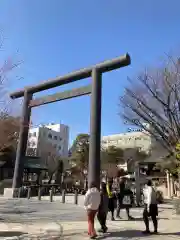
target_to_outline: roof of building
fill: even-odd
[[[36,169],[47,170],[47,166],[43,163],[42,159],[38,157],[26,156],[25,159],[24,168],[29,169]]]
[[[42,159],[38,157],[26,156],[25,159],[24,164],[24,168],[27,169],[34,169],[47,170],[47,166],[43,163]],[[0,167],[3,167],[7,162],[5,161],[0,161]]]

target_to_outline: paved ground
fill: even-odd
[[[53,239],[51,234],[57,234],[62,235],[63,231],[63,237],[54,238],[54,239],[77,240],[84,240],[88,239],[86,230],[87,226],[85,211],[82,207],[70,204],[63,204],[58,200],[52,203],[48,201],[42,201],[21,199],[12,199],[8,200],[0,197],[0,239],[8,239],[8,237],[20,236],[25,233],[34,233],[37,237],[37,234],[44,234],[46,231],[46,239]],[[123,220],[113,222],[108,220],[109,233],[104,236],[99,236],[99,239],[116,240],[114,239],[125,240],[131,239],[136,240],[144,239],[149,240],[149,239],[156,240],[160,237],[164,240],[180,239],[180,227],[179,229],[180,218],[175,217],[171,204],[160,205],[159,224],[160,236],[144,236],[141,233],[144,227],[141,217],[142,213],[142,209],[132,209],[132,215],[137,219],[134,221],[127,221],[124,211],[122,213]],[[100,227],[99,226],[98,222],[96,222],[96,228]],[[49,233],[49,237],[47,231],[52,231],[55,233]],[[79,202],[82,206],[82,198]],[[29,238],[20,238],[23,239],[31,239]],[[17,238],[9,238],[12,239],[19,239]]]

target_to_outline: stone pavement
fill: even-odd
[[[38,239],[50,239],[79,240],[84,240],[89,239],[87,235],[87,224],[85,211],[82,207],[70,204],[63,204],[58,201],[53,202],[32,200],[20,199],[10,199],[0,198],[0,239],[19,239],[16,237],[26,233],[35,234],[36,238],[18,238],[21,239],[37,239],[37,235],[41,234],[42,238]],[[130,239],[137,240],[143,239],[150,240],[157,240],[160,236],[163,240],[180,239],[180,219],[173,214],[172,206],[169,204],[160,205],[159,224],[159,228],[160,234],[157,236],[142,236],[141,231],[145,228],[141,218],[142,214],[142,209],[136,208],[131,211],[132,216],[137,219],[134,221],[126,221],[125,213],[122,211],[122,219],[114,222],[108,220],[107,225],[110,233],[103,236],[99,236],[98,239],[104,239],[111,240],[115,239],[122,240],[126,240]],[[96,220],[96,228],[100,227]],[[56,234],[55,238],[51,237]]]
[[[149,239],[155,240],[159,240],[159,238],[163,238],[163,240],[171,240],[180,239],[180,217],[176,216],[174,213],[172,205],[168,204],[163,204],[159,206],[159,235],[153,235],[145,236],[141,233],[144,229],[144,225],[142,219],[142,213],[143,209],[137,208],[131,210],[131,215],[136,219],[132,221],[126,221],[125,211],[122,211],[122,219],[112,222],[110,219],[106,222],[109,229],[109,233],[100,236],[96,239],[117,240],[126,240],[130,239],[137,240],[151,240]],[[65,222],[61,222],[63,227],[64,239],[69,240],[85,240],[89,239],[87,235],[87,222],[81,221],[77,221],[71,223]],[[96,220],[95,226],[97,230],[99,228],[99,224]],[[151,229],[153,230],[151,223]]]

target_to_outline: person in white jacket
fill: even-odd
[[[153,222],[154,228],[154,234],[157,234],[158,223],[157,220],[158,212],[158,208],[157,201],[156,192],[153,186],[152,187],[152,182],[149,180],[146,187],[145,186],[144,193],[144,202],[145,206],[143,214],[143,218],[146,228],[146,230],[142,233],[148,234],[150,233],[149,226],[149,219],[148,219],[150,216]]]
[[[88,220],[88,234],[92,240],[93,239],[97,237],[97,235],[94,226],[94,220],[100,204],[100,192],[96,186],[95,182],[90,185],[90,187],[85,195],[84,204],[84,206],[87,212]]]

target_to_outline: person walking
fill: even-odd
[[[114,179],[109,179],[107,184],[106,187],[109,199],[109,205],[108,203],[109,207],[108,205],[109,210],[111,213],[111,220],[113,221],[115,220],[114,216],[115,204],[115,195],[112,190],[113,180]]]
[[[118,199],[118,204],[116,217],[118,218],[122,218],[120,216],[120,210],[125,208],[126,210],[126,212],[128,220],[132,220],[135,219],[131,216],[130,215],[130,208],[132,207],[133,201],[133,192],[131,190],[129,185],[127,184],[125,184],[125,178],[121,179],[120,183],[119,187],[120,185],[120,190],[118,194],[117,193]]]
[[[132,207],[134,199],[133,198],[133,192],[131,190],[129,185],[128,184],[125,188],[124,193],[124,195],[122,203],[123,206],[126,210],[126,212],[128,220],[134,220],[134,219],[130,214],[130,210]]]
[[[120,218],[120,211],[122,207],[122,203],[124,195],[125,185],[125,178],[121,178],[120,180],[119,187],[119,192],[117,193],[117,197],[118,201],[117,199],[118,204],[117,205],[116,218]]]
[[[98,211],[97,217],[99,222],[101,226],[101,229],[98,231],[101,232],[106,233],[108,228],[107,228],[106,224],[106,220],[108,211],[108,207],[109,201],[108,195],[106,187],[106,183],[102,182],[101,185],[101,195],[100,193],[101,199]]]
[[[95,183],[91,183],[90,186],[90,187],[85,195],[84,204],[84,206],[87,212],[88,222],[88,234],[90,237],[90,239],[95,239],[97,236],[94,226],[94,222],[95,216],[98,210],[100,203],[100,193]]]
[[[154,234],[157,234],[158,232],[158,223],[157,219],[158,213],[158,207],[157,203],[156,192],[153,186],[152,187],[152,182],[149,180],[144,190],[144,201],[145,205],[143,213],[143,219],[145,224],[146,230],[142,232],[145,234],[150,234],[149,225],[149,217],[151,217],[154,227]]]

